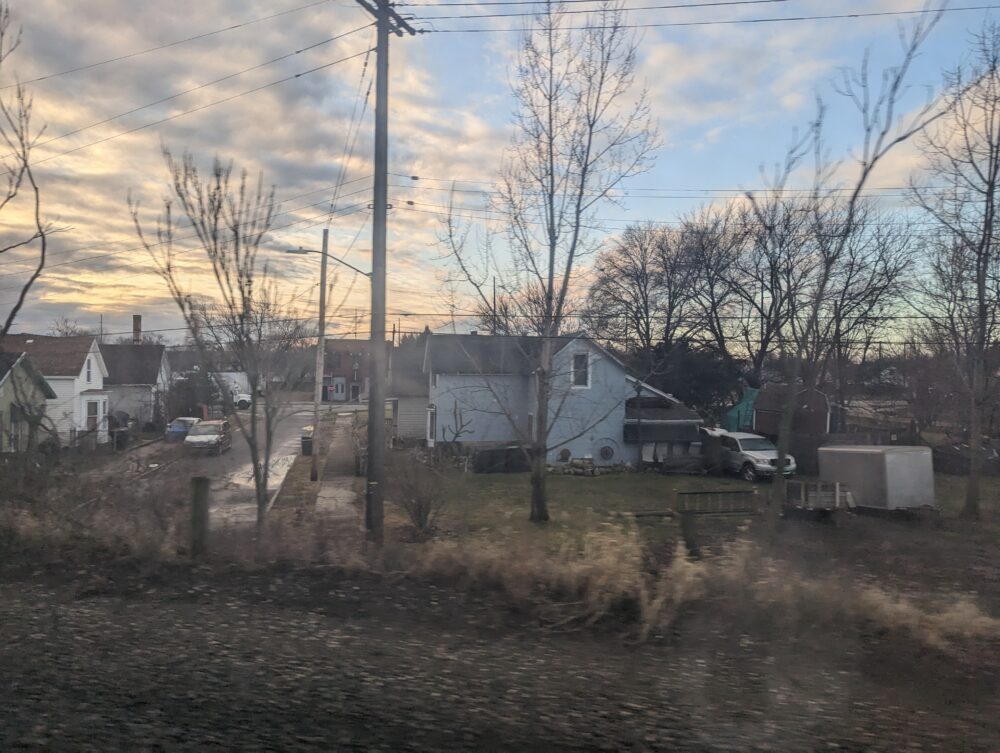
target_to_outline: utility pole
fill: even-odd
[[[325,364],[325,333],[326,311],[327,267],[329,229],[324,229],[322,239],[322,250],[320,280],[318,329],[314,384],[314,414],[310,481],[318,481],[318,459],[320,452],[320,409],[324,384]]]
[[[378,545],[383,542],[385,459],[385,411],[387,358],[385,335],[386,301],[386,245],[388,154],[388,69],[389,33],[415,35],[415,31],[391,6],[388,0],[356,0],[359,4],[375,18],[377,30],[373,216],[371,296],[370,367],[367,476],[365,503],[365,521],[368,537]]]

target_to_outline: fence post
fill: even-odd
[[[697,518],[695,512],[685,511],[681,513],[681,533],[689,556],[696,559],[700,558],[700,551],[697,540]]]
[[[195,558],[202,556],[206,552],[209,523],[209,491],[210,479],[203,476],[194,476],[192,480],[191,531],[191,555]]]

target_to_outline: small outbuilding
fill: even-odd
[[[800,390],[796,396],[793,429],[794,433],[814,435],[828,434],[830,430],[830,403],[826,394],[814,388]],[[752,432],[774,437],[779,435],[780,424],[789,388],[787,384],[775,383],[767,383],[761,388],[754,401]]]
[[[856,505],[863,507],[892,510],[933,507],[935,503],[932,451],[929,447],[913,446],[844,445],[818,448],[820,477],[823,482],[844,484],[853,496]]]

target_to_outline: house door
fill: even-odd
[[[332,395],[331,399],[338,402],[342,402],[346,400],[346,379],[343,377],[334,377],[333,382]]]
[[[360,384],[352,384],[350,388],[351,392],[351,401],[358,401],[360,397]]]
[[[86,406],[86,430],[89,432],[96,432],[99,424],[99,401],[87,401]]]

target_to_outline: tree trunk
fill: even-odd
[[[980,403],[979,398],[982,391],[983,369],[981,360],[977,358],[974,370],[969,405],[970,412],[968,425],[969,433],[969,447],[970,457],[969,474],[967,478],[965,503],[960,516],[965,519],[976,520],[980,518],[979,502],[980,498],[980,483],[982,472],[982,464],[981,439],[982,435]]]
[[[540,366],[537,373],[537,401],[535,423],[534,452],[531,463],[531,502],[530,521],[538,523],[549,521],[547,505],[547,456],[548,418],[551,387],[552,345],[551,338],[546,337],[542,343]]]

